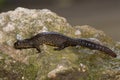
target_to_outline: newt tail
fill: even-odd
[[[76,39],[76,43],[81,46],[86,47],[90,49],[97,50],[104,52],[109,55],[113,57],[117,57],[117,56],[112,50],[107,47],[96,43],[91,41],[89,41],[85,39]],[[75,41],[75,40],[74,39],[74,41]]]

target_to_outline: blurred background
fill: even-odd
[[[0,12],[5,12],[10,10],[14,10],[17,7],[23,7],[33,9],[45,9],[45,8],[49,9],[54,12],[58,14],[59,16],[63,16],[63,17],[67,18],[68,22],[72,25],[87,25],[85,24],[95,27],[97,29],[99,29],[105,31],[105,33],[112,37],[115,40],[120,41],[120,9],[120,0],[0,0]]]

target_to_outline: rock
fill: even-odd
[[[116,42],[102,31],[101,30],[97,30],[94,28],[88,25],[78,26],[71,26],[67,21],[65,18],[59,16],[55,13],[47,9],[38,10],[36,9],[28,9],[20,7],[12,11],[5,12],[0,14],[0,64],[0,79],[4,80],[57,80],[108,80],[119,80],[120,78],[119,68],[120,64],[119,62],[120,58],[120,42]],[[45,32],[46,31],[53,31],[58,32],[71,37],[78,38],[84,38],[104,45],[108,47],[114,51],[118,56],[117,58],[113,58],[107,55],[102,52],[95,50],[91,50],[87,48],[81,47],[69,47],[64,49],[64,50],[59,51],[55,51],[54,52],[53,47],[47,45],[39,46],[43,49],[41,54],[36,53],[36,49],[29,49],[17,50],[13,48],[13,46],[14,42],[18,39],[23,39],[28,38],[37,34],[41,32]]]

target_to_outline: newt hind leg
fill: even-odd
[[[58,48],[54,48],[54,50],[59,51],[69,46],[64,45],[66,44],[64,43],[58,46],[56,47]]]
[[[57,51],[61,50],[65,48],[64,46],[60,46],[56,48],[53,49]]]

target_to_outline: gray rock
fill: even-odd
[[[0,64],[0,79],[5,80],[57,80],[119,80],[120,78],[120,67],[119,69],[120,63],[119,64],[120,57],[120,43],[116,42],[104,33],[103,31],[97,30],[92,27],[87,25],[79,26],[71,26],[67,21],[65,18],[61,17],[47,9],[38,10],[36,9],[28,9],[20,7],[12,11],[5,12],[0,14]],[[36,53],[36,49],[29,49],[17,50],[13,48],[13,46],[14,42],[18,39],[23,39],[28,38],[37,34],[41,32],[45,32],[46,31],[52,31],[59,32],[65,35],[76,38],[85,38],[104,45],[112,49],[119,56],[116,58],[112,58],[102,52],[94,50],[91,50],[87,48],[80,47],[69,47],[63,50],[59,51],[55,51],[54,52],[53,47],[46,45],[41,46],[42,50],[41,54]]]

